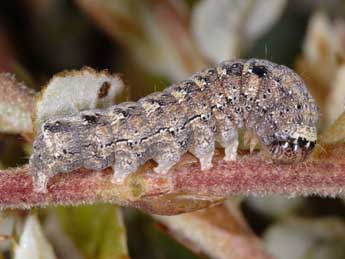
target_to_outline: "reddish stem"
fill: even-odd
[[[245,155],[239,157],[237,161],[231,162],[224,162],[219,151],[215,157],[212,170],[201,171],[198,163],[195,158],[188,154],[166,175],[158,175],[152,172],[153,163],[148,163],[139,171],[133,174],[121,185],[115,185],[111,183],[111,170],[107,169],[99,172],[94,172],[87,170],[79,170],[72,173],[60,174],[50,179],[48,186],[48,193],[35,193],[32,188],[32,179],[29,174],[29,166],[0,172],[0,207],[5,208],[27,208],[38,206],[91,204],[99,202],[112,203],[139,208],[152,213],[170,215],[200,209],[221,201],[229,195],[269,195],[276,194],[290,196],[299,196],[316,195],[336,197],[345,195],[345,144],[340,144],[327,147],[324,152],[316,151],[313,158],[305,162],[291,165],[278,165],[270,162],[259,154]]]

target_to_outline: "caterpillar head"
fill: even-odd
[[[269,153],[273,161],[281,163],[289,163],[303,161],[311,152],[315,145],[317,137],[317,125],[319,117],[319,110],[313,98],[308,91],[302,79],[292,70],[284,66],[274,64],[267,61],[255,61],[261,65],[261,70],[265,69],[265,74],[261,80],[261,89],[257,99],[257,111],[255,120],[259,121],[256,125],[256,132],[261,139],[263,146]]]

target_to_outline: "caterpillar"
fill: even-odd
[[[32,169],[35,189],[39,192],[46,192],[48,179],[58,173],[67,173],[79,168],[94,169],[113,168],[113,182],[122,183],[129,174],[135,171],[148,160],[153,159],[158,165],[153,169],[157,173],[166,173],[180,158],[185,152],[190,152],[200,161],[201,171],[211,167],[216,142],[225,149],[225,160],[235,160],[238,146],[238,129],[244,128],[259,141],[263,150],[267,151],[274,162],[289,163],[303,161],[315,146],[317,135],[316,125],[318,121],[319,111],[314,99],[307,90],[303,81],[293,70],[266,60],[252,59],[247,60],[237,59],[222,62],[218,66],[206,69],[193,75],[188,79],[174,84],[162,91],[153,93],[135,102],[125,102],[108,108],[83,111],[74,115],[53,117],[46,120],[42,125],[39,133],[33,144],[33,151],[29,163]]]

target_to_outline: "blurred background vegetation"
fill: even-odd
[[[9,72],[38,92],[54,74],[63,70],[76,69],[89,66],[98,70],[105,69],[122,74],[129,87],[127,99],[135,100],[151,92],[162,90],[173,82],[186,78],[192,73],[226,59],[255,57],[267,59],[294,68],[306,81],[312,93],[319,102],[322,113],[320,131],[328,127],[344,110],[345,90],[345,1],[279,0],[247,0],[243,1],[227,0],[73,0],[13,0],[0,2],[0,72]],[[79,208],[65,208],[38,210],[33,213],[39,216],[45,233],[49,229],[46,225],[59,223],[77,248],[75,253],[62,253],[67,248],[53,235],[58,235],[56,229],[47,235],[58,258],[119,258],[126,258],[127,250],[116,237],[127,234],[129,257],[138,259],[171,258],[191,259],[208,256],[192,252],[169,235],[166,227],[139,211],[132,209],[122,209],[125,226],[112,221],[115,216],[114,206],[96,205]],[[264,240],[266,248],[279,258],[345,258],[345,238],[344,225],[345,207],[342,199],[310,198],[290,198],[273,197],[264,199],[256,198],[241,198],[240,206],[245,218],[255,233]],[[0,168],[14,167],[26,163],[30,152],[30,145],[22,137],[6,132],[0,134]],[[10,258],[13,254],[20,235],[12,226],[21,226],[29,212],[12,211],[3,213],[3,219],[0,224],[4,234],[1,258]],[[110,234],[106,231],[109,227],[115,229]]]

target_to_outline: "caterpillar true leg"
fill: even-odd
[[[225,153],[224,160],[229,161],[231,161],[236,160],[237,154],[237,149],[239,144],[238,137],[232,139],[225,148]]]
[[[228,161],[234,160],[236,159],[238,144],[238,129],[233,125],[229,124],[218,129],[218,133],[216,137],[216,141],[225,149],[225,154],[224,159]]]
[[[244,135],[243,139],[244,145],[249,145],[250,154],[251,153],[252,153],[257,145],[261,142],[260,141],[254,131],[250,129],[249,130],[247,129]]]
[[[221,129],[216,138],[217,142],[225,149],[224,151],[225,155],[224,156],[224,160],[229,161],[231,161],[236,160],[237,154],[237,149],[239,144],[238,137],[238,129],[233,125],[228,127]]]

